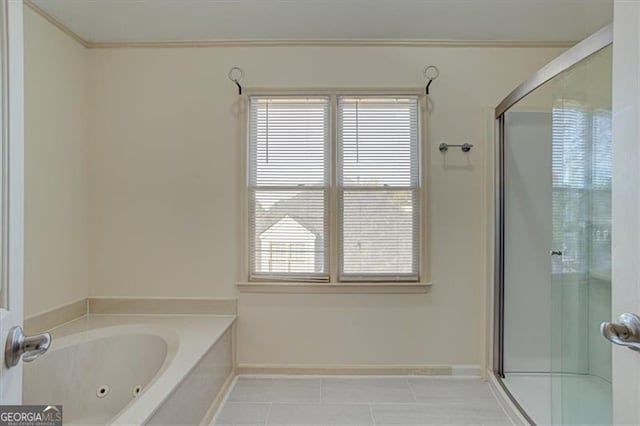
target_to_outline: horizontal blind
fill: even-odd
[[[611,111],[599,109],[593,112],[592,134],[593,142],[593,156],[592,160],[593,180],[592,185],[594,189],[611,190],[612,170],[612,116]]]
[[[589,122],[591,115],[586,109],[577,102],[562,99],[556,101],[552,110],[552,179],[554,187],[566,188],[585,189],[587,176],[587,142],[590,138],[589,130]]]
[[[322,97],[249,97],[249,139],[248,162],[250,241],[249,265],[251,279],[280,280],[328,281],[328,228],[329,142],[329,98]]]
[[[562,263],[554,263],[552,273],[583,273],[587,271],[587,252],[583,249],[587,246],[588,230],[588,168],[588,161],[589,121],[590,113],[578,102],[560,98],[555,101],[552,111],[552,217],[553,247],[556,247],[563,252]]]
[[[603,110],[594,110],[580,102],[566,99],[560,99],[555,102],[552,112],[553,126],[552,161],[553,181],[552,215],[553,225],[553,246],[561,249],[563,253],[562,264],[554,264],[553,273],[577,274],[591,271],[604,272],[611,270],[611,193],[612,159],[611,112]]]
[[[420,218],[420,187],[418,101],[417,97],[353,97],[343,96],[338,98],[338,170],[340,218],[339,223],[340,281],[417,281],[419,276]]]
[[[612,115],[610,110],[596,109],[592,115],[592,147],[591,170],[592,178],[591,187],[590,240],[591,246],[589,252],[589,270],[603,273],[610,272],[612,268],[611,231],[612,221]]]

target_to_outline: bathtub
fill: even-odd
[[[91,314],[52,330],[52,346],[48,352],[32,363],[25,363],[24,370],[23,400],[24,404],[63,404],[64,424],[125,424],[129,425],[148,424],[195,424],[200,422],[232,373],[232,354],[231,327],[235,318],[231,316],[194,316],[100,315]]]

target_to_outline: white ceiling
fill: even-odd
[[[31,0],[38,6],[88,42],[128,42],[249,40],[368,40],[432,40],[551,41],[577,41],[612,21],[612,0]]]

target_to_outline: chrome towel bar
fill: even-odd
[[[473,144],[466,143],[460,144],[449,144],[442,142],[439,146],[439,148],[440,152],[445,153],[447,152],[449,148],[454,147],[460,147],[463,152],[468,152],[472,149],[473,145]]]

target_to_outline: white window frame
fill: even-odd
[[[336,155],[335,164],[330,165],[336,168],[336,178],[335,185],[337,192],[337,202],[336,209],[338,220],[337,240],[339,245],[337,255],[338,273],[334,282],[340,283],[361,282],[387,282],[391,283],[402,282],[419,282],[422,266],[419,261],[422,253],[422,247],[420,237],[423,228],[420,217],[422,213],[422,166],[420,157],[422,152],[421,135],[420,96],[416,95],[378,94],[371,95],[349,95],[337,94],[336,99],[336,116],[339,116],[339,98],[356,98],[360,99],[371,98],[416,98],[417,128],[416,157],[418,177],[416,182],[417,186],[399,187],[391,187],[364,185],[349,186],[340,184],[339,173],[340,167],[345,168]],[[344,247],[342,247],[344,236],[341,232],[344,218],[344,194],[352,191],[376,193],[374,192],[398,191],[415,191],[417,198],[416,203],[420,208],[413,224],[418,230],[412,237],[416,238],[418,261],[416,273],[370,273],[352,274],[344,272]],[[332,135],[334,139],[329,141],[338,154],[340,148],[340,134],[341,125],[336,117],[336,128],[336,132]]]
[[[430,278],[429,222],[428,215],[429,209],[428,162],[429,158],[426,135],[427,121],[427,98],[424,94],[424,88],[392,89],[379,88],[371,89],[275,89],[245,88],[244,95],[239,103],[239,120],[242,125],[240,134],[242,186],[241,208],[242,214],[241,258],[239,276],[244,277],[236,283],[241,292],[276,293],[425,293],[431,285]],[[339,222],[340,218],[338,178],[338,125],[337,121],[338,109],[338,98],[342,96],[363,96],[398,97],[409,96],[418,98],[418,155],[419,181],[418,202],[420,209],[418,216],[419,252],[418,279],[414,281],[373,281],[364,282],[354,281],[338,281],[340,260],[339,249]],[[325,96],[330,98],[329,115],[329,164],[330,168],[328,210],[329,240],[328,244],[329,282],[300,281],[295,282],[264,279],[250,279],[249,256],[250,245],[249,238],[249,157],[249,98],[254,96],[265,97],[301,97]]]
[[[252,270],[250,261],[247,266],[248,280],[252,282],[270,282],[274,281],[287,282],[321,282],[326,283],[330,281],[328,266],[331,261],[329,251],[329,243],[327,240],[325,256],[327,270],[321,273],[311,274],[299,273],[300,277],[290,276],[286,273],[259,273]],[[246,225],[251,229],[252,216],[248,214],[250,204],[249,200],[252,194],[259,190],[296,191],[302,189],[297,185],[265,187],[251,186],[251,163],[249,146],[251,134],[251,121],[248,114],[245,118],[246,124],[246,134],[244,140],[246,167],[246,173],[245,188],[247,192],[244,198],[247,204],[245,208],[247,215]],[[329,143],[326,147],[326,161],[329,166],[331,162],[330,142],[331,138],[331,100],[329,96],[319,95],[248,95],[245,109],[250,114],[251,105],[250,100],[253,96],[261,98],[280,98],[285,99],[324,98],[327,109],[326,137]],[[327,228],[329,224],[329,204],[331,181],[331,172],[328,168],[324,170],[328,172],[327,180],[322,187],[318,186],[308,187],[309,190],[317,191],[322,190],[324,194],[326,212]],[[244,254],[250,259],[249,250],[256,247],[251,245],[251,236],[248,232],[247,246]],[[328,232],[325,239],[330,240]]]

